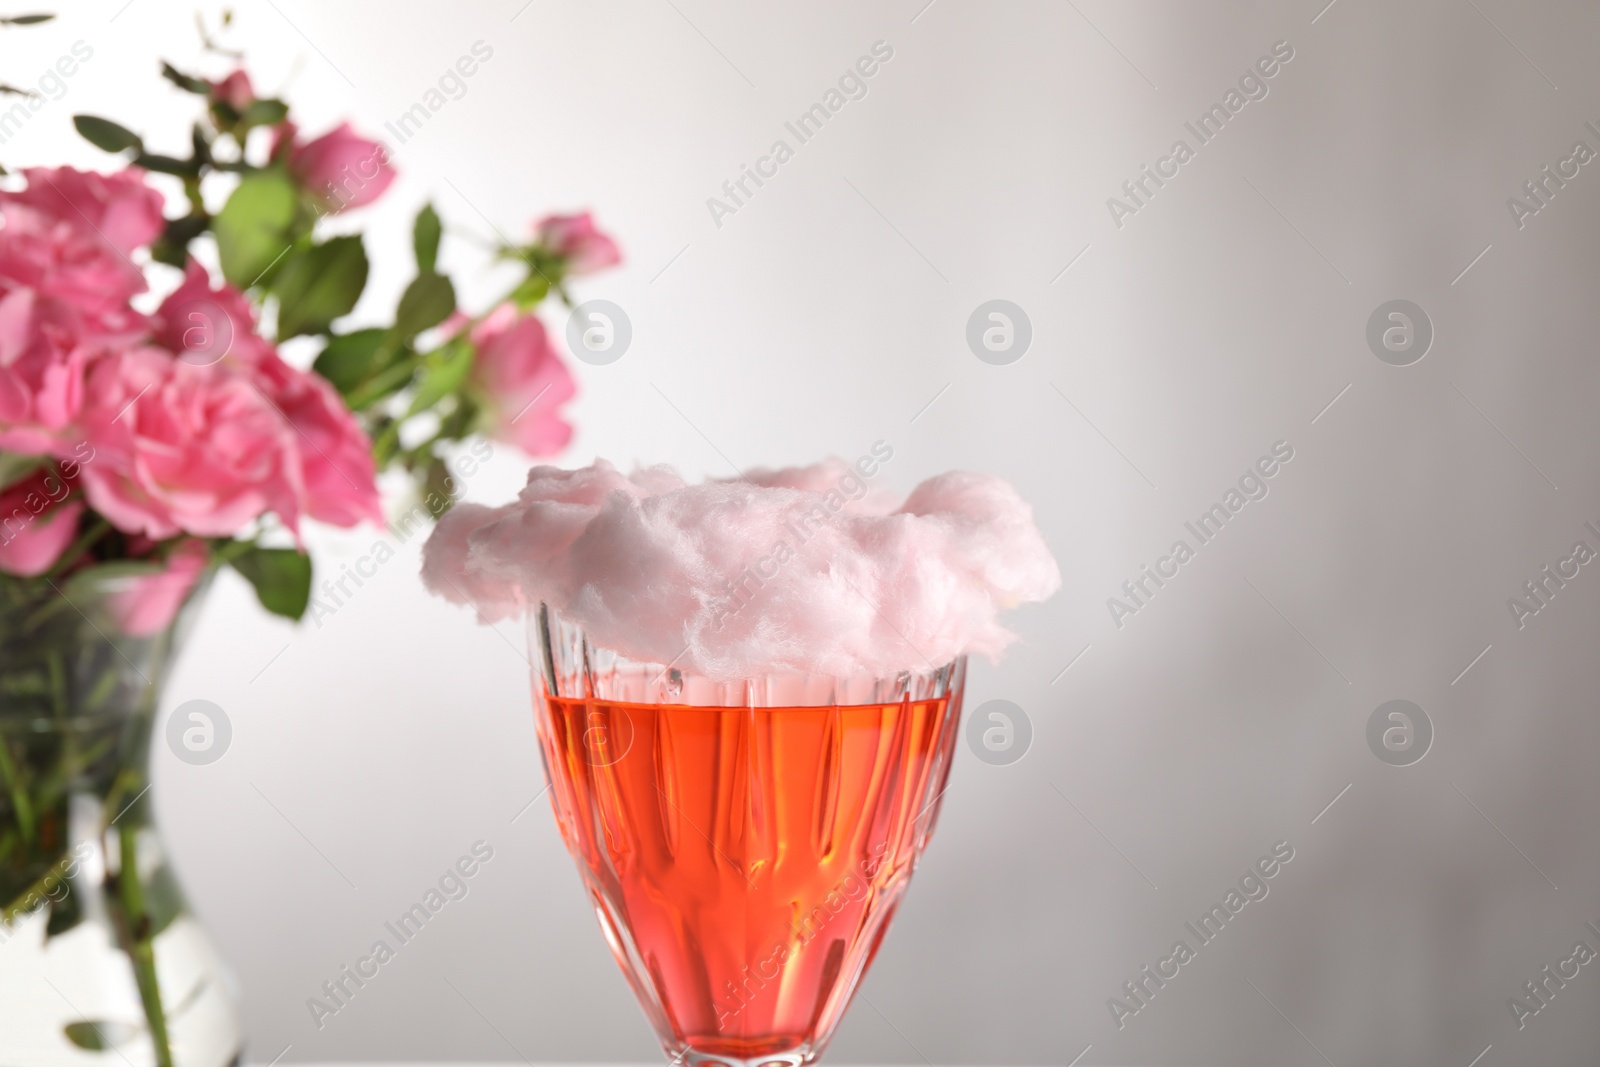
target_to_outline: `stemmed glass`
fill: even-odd
[[[712,680],[666,665],[636,662],[590,643],[581,628],[542,605],[528,620],[538,733],[560,831],[580,871],[611,949],[673,1062],[732,1067],[800,1067],[821,1055],[875,954],[935,823],[952,762],[966,671],[965,656],[932,670],[872,678],[777,672],[733,681]]]

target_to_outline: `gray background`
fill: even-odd
[[[1594,823],[1600,567],[1589,566],[1519,631],[1505,602],[1599,521],[1595,278],[1600,166],[1590,165],[1519,231],[1505,201],[1600,121],[1596,6],[1484,0],[1391,3],[829,2],[779,6],[690,1],[331,4],[237,4],[263,89],[290,91],[314,131],[345,114],[379,133],[480,38],[495,56],[396,158],[404,178],[375,212],[373,315],[407,279],[405,220],[430,195],[451,224],[485,242],[549,208],[591,206],[624,243],[628,266],[579,287],[628,309],[634,347],[610,367],[579,366],[578,436],[562,462],[664,460],[696,474],[862,453],[881,437],[897,450],[884,474],[902,489],[953,465],[1008,476],[1032,502],[1067,577],[1060,596],[1013,616],[1025,639],[1001,666],[976,665],[967,704],[1010,698],[1032,716],[1033,748],[1020,763],[990,767],[962,750],[935,843],[830,1055],[837,1062],[1045,1064],[1087,1063],[1432,1064],[1590,1063],[1600,1042],[1600,973],[1591,965],[1519,1033],[1506,1000],[1600,921]],[[157,808],[193,898],[240,974],[255,1060],[436,1059],[654,1061],[658,1051],[599,935],[540,791],[520,632],[491,632],[419,589],[414,543],[322,626],[269,621],[237,581],[221,580],[165,700],[213,699],[232,717],[233,748],[209,767],[156,755]],[[64,158],[105,165],[65,131],[72,111],[103,111],[180,145],[181,103],[156,80],[153,55],[195,61],[188,7],[116,0],[0,43],[20,79],[81,37],[97,50],[68,91],[3,147],[7,165]],[[478,838],[497,850],[470,890],[319,1031],[304,1003]],[[1278,840],[1296,849],[1270,890],[1119,1031],[1106,1002]],[[1119,630],[1105,603],[1279,439],[1296,450],[1271,487]],[[895,57],[748,205],[716,227],[704,203],[881,38]],[[1296,58],[1136,216],[1114,227],[1105,203],[1281,39]],[[1364,342],[1368,315],[1394,297],[1424,307],[1437,333],[1427,358],[1407,368],[1380,363]],[[1419,703],[1436,730],[1425,760],[1393,768],[1367,749],[1367,717],[1394,697]],[[1009,367],[980,363],[963,342],[968,314],[996,297],[1025,308],[1033,348]],[[445,249],[479,301],[500,290],[482,247],[462,238]],[[469,495],[503,500],[526,464],[503,448]],[[324,570],[367,553],[379,532],[317,534]]]

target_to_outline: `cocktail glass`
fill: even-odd
[[[663,665],[637,662],[591,643],[580,628],[543,605],[529,620],[538,733],[560,831],[576,861],[611,949],[672,1062],[733,1067],[800,1067],[822,1054],[880,944],[935,823],[951,764],[966,673],[964,656],[932,670],[876,679],[781,672],[725,683]]]

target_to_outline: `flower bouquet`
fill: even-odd
[[[244,70],[212,81],[163,64],[163,76],[193,97],[196,113],[180,154],[158,153],[142,135],[106,118],[76,115],[77,131],[117,159],[108,173],[32,167],[0,190],[0,987],[0,1061],[77,1063],[88,1050],[135,1064],[220,1066],[238,1055],[241,1034],[214,951],[187,912],[151,823],[147,751],[161,684],[197,592],[224,565],[248,579],[267,611],[299,619],[311,598],[312,568],[300,535],[304,519],[341,526],[384,521],[376,478],[389,468],[406,472],[418,507],[437,518],[459,492],[446,461],[467,441],[490,436],[537,455],[559,451],[572,432],[558,412],[575,387],[534,309],[572,277],[619,262],[617,246],[584,215],[544,218],[521,245],[504,242],[498,254],[522,268],[509,292],[482,314],[462,311],[451,279],[437,266],[443,223],[430,205],[414,218],[414,274],[386,323],[346,329],[341,324],[363,294],[370,266],[361,233],[325,224],[382,197],[396,175],[384,146],[342,125],[317,137],[303,137],[283,100],[257,94]],[[279,346],[295,337],[316,354],[308,369],[284,357]],[[198,722],[178,743],[204,746],[211,723]]]

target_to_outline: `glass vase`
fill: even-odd
[[[965,675],[964,657],[930,670],[877,679],[780,672],[733,682],[715,681],[659,664],[638,663],[590,642],[581,629],[543,607],[529,621],[538,732],[555,813],[567,848],[576,860],[607,941],[672,1062],[733,1067],[797,1067],[817,1059],[830,1039],[886,932],[934,826],[956,743]]]
[[[102,567],[65,579],[0,577],[0,1063],[10,1067],[222,1067],[238,1060],[243,1041],[231,978],[184,899],[153,821],[149,769],[150,738],[161,691],[198,594],[166,625],[138,609],[146,573]]]

